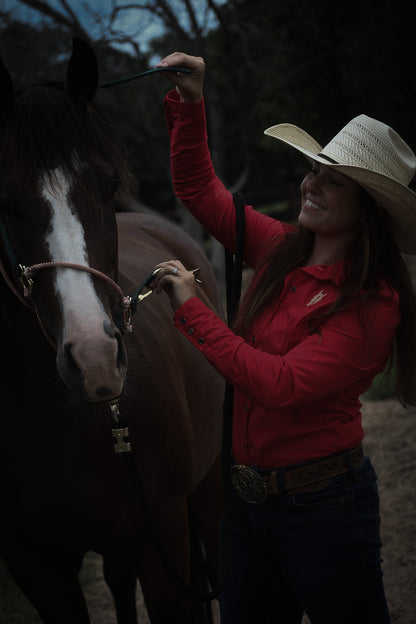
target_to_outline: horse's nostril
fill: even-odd
[[[108,333],[88,339],[68,339],[64,345],[58,362],[59,372],[64,382],[80,397],[89,401],[97,401],[107,400],[121,394],[126,376],[127,357],[124,345],[119,332],[114,330],[111,338]]]
[[[82,380],[82,374],[80,369],[72,353],[72,347],[70,343],[66,343],[64,346],[64,361],[65,365],[69,372],[73,374],[78,376],[80,381]]]
[[[102,386],[96,390],[96,394],[97,398],[101,399],[105,399],[113,396],[111,389],[105,386]]]

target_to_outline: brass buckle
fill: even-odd
[[[259,505],[266,501],[268,494],[268,490],[266,484],[260,475],[252,468],[242,465],[235,465],[231,467],[231,480],[237,493],[244,502]]]

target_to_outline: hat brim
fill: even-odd
[[[328,166],[352,179],[362,186],[392,217],[395,227],[395,236],[400,249],[403,253],[416,254],[416,194],[410,188],[387,176],[361,167],[331,163],[328,159],[319,155],[323,148],[312,137],[300,128],[291,124],[279,124],[265,130],[265,134],[293,147],[303,154],[308,159]]]

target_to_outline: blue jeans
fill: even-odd
[[[376,474],[368,457],[361,465],[345,475],[333,478],[327,487],[317,492],[269,497],[261,506],[243,502],[231,486],[229,547],[228,552],[228,572],[223,592],[220,597],[221,624],[299,624],[305,611],[313,624],[388,624],[390,620],[384,594],[380,554],[381,543],[379,533],[379,504]]]

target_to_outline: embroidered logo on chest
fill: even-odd
[[[322,290],[314,296],[312,298],[307,305],[308,306],[313,305],[321,301],[327,294],[327,292],[323,290]]]

